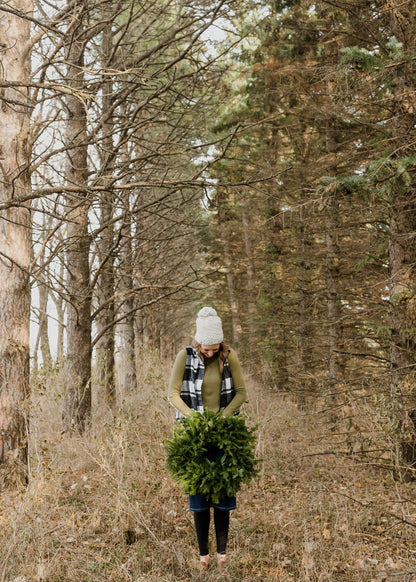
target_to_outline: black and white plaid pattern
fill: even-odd
[[[180,396],[185,403],[193,410],[200,413],[204,411],[202,396],[202,385],[205,371],[205,367],[196,350],[191,347],[186,347],[187,354],[182,387]],[[230,368],[227,358],[224,362],[221,384],[220,401],[220,410],[222,410],[230,403],[234,396],[235,392]],[[179,419],[184,417],[177,411],[176,418]]]

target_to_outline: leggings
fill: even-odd
[[[202,511],[194,511],[194,520],[200,555],[207,555],[209,552],[208,537],[209,539],[210,512],[210,508]],[[214,507],[214,519],[217,547],[217,553],[222,554],[226,554],[226,549],[228,537],[230,514],[229,510],[220,510]]]

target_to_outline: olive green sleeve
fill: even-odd
[[[184,349],[179,352],[175,360],[172,370],[168,388],[168,400],[179,412],[185,416],[189,415],[194,411],[184,403],[180,395],[181,392],[186,362],[186,350]]]
[[[236,352],[231,349],[228,358],[235,391],[235,396],[223,411],[223,416],[227,416],[233,414],[240,408],[243,403],[247,402],[247,392],[242,371]]]

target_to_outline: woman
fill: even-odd
[[[182,350],[176,357],[169,384],[168,400],[177,409],[177,419],[188,416],[196,412],[200,413],[207,409],[217,412],[221,411],[224,416],[236,413],[247,397],[242,371],[235,351],[224,345],[221,319],[213,308],[205,307],[198,312],[196,323],[195,345]],[[230,497],[221,500],[216,504],[211,504],[203,495],[189,495],[190,509],[193,513],[202,569],[208,569],[210,560],[208,545],[210,518],[210,506],[214,506],[214,519],[217,547],[217,567],[221,570],[225,569],[229,522],[229,512],[236,508],[236,497]],[[212,459],[221,457],[221,451],[215,450],[208,453]]]

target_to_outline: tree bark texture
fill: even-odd
[[[134,324],[135,318],[134,308],[135,308],[133,265],[132,230],[131,219],[128,206],[128,200],[126,200],[126,207],[125,211],[126,215],[122,230],[122,247],[120,255],[121,261],[120,293],[123,298],[120,308],[120,312],[124,317],[120,324],[120,330],[122,341],[122,361],[123,365],[122,374],[123,379],[122,384],[122,389],[124,394],[128,394],[135,390],[137,385],[136,372],[136,357]]]
[[[28,440],[27,401],[29,390],[29,348],[30,292],[28,269],[30,261],[31,225],[30,209],[26,206],[18,206],[1,212],[0,217],[0,464],[5,468],[16,462],[26,473]],[[6,87],[0,90],[0,203],[30,194],[29,166],[31,151],[29,125],[31,108],[28,88]],[[14,14],[0,10],[0,64],[2,81],[26,84],[30,76],[30,23]],[[26,14],[32,14],[33,6],[31,0],[16,0],[11,3],[13,8]]]
[[[299,286],[297,305],[298,317],[297,346],[297,375],[300,383],[297,400],[300,408],[305,408],[308,397],[315,392],[312,369],[313,357],[313,327],[311,322],[310,295],[311,284],[310,257],[309,247],[311,246],[311,241],[305,224],[301,222],[299,236],[299,256],[297,274]]]
[[[91,414],[91,294],[89,261],[90,241],[88,226],[89,199],[81,190],[77,196],[67,197],[68,206],[67,247],[66,257],[67,265],[67,285],[68,303],[67,322],[66,389],[63,416],[65,430],[73,429],[82,432],[89,426]],[[85,86],[83,69],[85,40],[83,36],[82,5],[76,3],[73,9],[73,17],[77,22],[67,40],[67,84],[72,89],[66,100],[67,113],[66,136],[67,153],[66,168],[66,177],[69,185],[84,187],[88,183],[86,117],[86,109],[80,93]]]
[[[335,408],[338,402],[339,383],[344,375],[344,361],[339,353],[343,351],[344,339],[344,332],[342,324],[342,314],[340,278],[340,251],[338,241],[338,204],[336,192],[330,192],[326,211],[325,224],[326,259],[327,310],[328,324],[328,340],[329,344],[328,359],[328,385],[331,401],[334,407],[332,414],[332,421],[336,420]],[[337,148],[336,143],[336,131],[333,121],[328,113],[325,134],[327,157],[327,167],[328,175],[337,176],[337,169],[335,153]]]
[[[326,243],[327,305],[329,350],[328,355],[329,360],[328,365],[328,386],[332,403],[336,407],[338,398],[338,386],[343,376],[344,368],[341,358],[339,354],[343,349],[343,334],[340,290],[339,279],[340,279],[339,266],[340,261],[336,230],[336,222],[329,208],[326,220],[326,234],[325,232]],[[335,420],[335,410],[333,413],[333,420]]]
[[[50,297],[54,303],[57,314],[57,322],[58,328],[57,333],[56,348],[57,356],[56,360],[58,363],[62,363],[64,359],[64,341],[65,319],[65,310],[66,306],[62,294],[50,292]],[[65,268],[63,262],[60,262],[59,271],[59,281],[63,281],[65,276]]]
[[[48,313],[47,309],[49,296],[49,290],[46,283],[48,276],[49,270],[44,264],[44,255],[40,259],[41,266],[45,269],[39,279],[38,291],[39,293],[39,332],[38,330],[43,366],[50,367],[52,363],[52,359],[49,339],[48,326]]]
[[[281,275],[278,274],[282,272],[282,240],[283,232],[282,215],[280,207],[272,197],[268,198],[268,209],[270,229],[270,238],[271,242],[270,253],[270,262],[273,266],[273,277],[267,289],[267,294],[272,305],[270,334],[272,339],[272,345],[271,378],[267,381],[279,391],[283,392],[287,391],[290,383],[289,378],[288,338],[287,335],[288,327],[285,323],[284,318],[284,303],[283,296],[284,292]]]
[[[410,184],[400,174],[392,186],[390,209],[389,262],[390,268],[390,360],[391,370],[390,395],[394,410],[393,422],[397,423],[396,459],[404,470],[406,477],[406,467],[416,469],[416,343],[415,339],[416,319],[416,239],[415,235],[416,213],[416,193],[414,183]],[[399,69],[396,75],[393,91],[391,127],[392,134],[393,160],[414,155],[414,129],[416,104],[415,95],[415,77],[416,67],[412,59],[406,66]],[[414,3],[394,2],[389,3],[392,32],[402,44],[404,54],[414,54],[416,43],[414,32],[416,21],[416,7]]]
[[[102,235],[99,244],[100,275],[98,281],[97,293],[99,313],[97,319],[97,333],[101,336],[96,347],[97,379],[97,390],[111,406],[115,401],[115,361],[114,356],[115,338],[114,321],[115,315],[114,292],[114,229],[112,221],[113,213],[113,194],[109,189],[101,194],[100,202]],[[108,74],[102,87],[102,109],[104,118],[101,160],[102,182],[107,186],[112,177],[112,161],[114,153],[113,135],[113,120],[109,112],[112,104],[113,84]],[[112,27],[110,18],[104,28],[102,40],[102,58],[104,71],[109,68],[112,49]],[[106,20],[106,9],[103,9],[103,19]]]
[[[239,316],[239,308],[235,290],[234,279],[234,272],[232,256],[229,246],[227,231],[227,219],[225,206],[226,204],[226,193],[220,190],[218,192],[217,211],[220,243],[222,248],[222,257],[224,262],[228,294],[231,316],[233,345],[238,348],[242,335],[242,328]]]
[[[389,256],[390,262],[390,330],[391,398],[397,405],[396,415],[399,429],[398,442],[399,448],[396,454],[399,458],[399,464],[416,465],[416,392],[415,388],[416,372],[415,368],[416,346],[414,331],[416,327],[416,242],[414,234],[414,227],[416,219],[416,196],[407,194],[403,196],[397,196],[391,207]]]
[[[246,196],[244,194],[243,196],[241,218],[244,235],[244,242],[246,265],[247,291],[248,328],[248,345],[251,357],[255,362],[256,358],[255,325],[254,327],[255,313],[255,274],[254,263],[252,249],[252,243],[250,235],[250,229],[248,213],[248,205]]]

